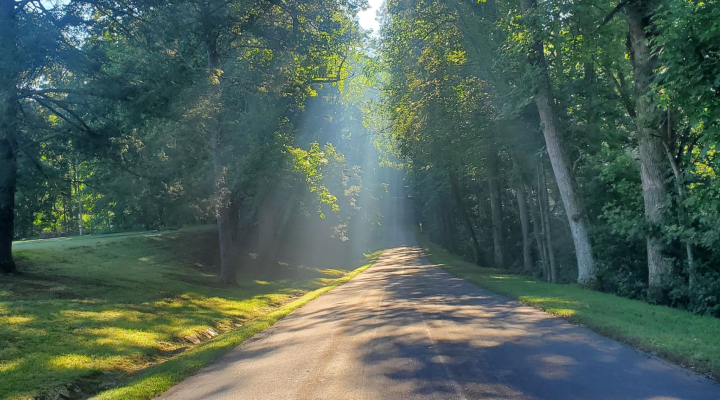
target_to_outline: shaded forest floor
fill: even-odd
[[[340,265],[333,269],[282,267],[269,279],[242,278],[237,288],[220,284],[217,275],[217,236],[211,228],[196,229],[107,238],[84,238],[80,241],[51,239],[63,245],[16,246],[17,259],[24,276],[0,276],[0,390],[0,399],[58,398],[81,398],[108,389],[103,398],[148,398],[210,362],[225,350],[233,347],[311,299],[354,276],[350,271],[358,265]]]
[[[676,309],[619,297],[615,295],[583,289],[576,285],[555,285],[535,280],[527,276],[511,274],[503,270],[479,267],[431,242],[423,235],[418,235],[417,239],[431,261],[454,275],[494,292],[516,299],[525,304],[585,326],[603,335],[656,355],[720,380],[720,319],[696,315]]]

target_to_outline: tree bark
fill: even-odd
[[[475,264],[479,265],[480,261],[480,251],[478,241],[470,219],[464,206],[461,193],[458,186],[457,177],[454,171],[450,170],[449,175],[452,193],[458,207],[463,221],[470,236],[470,244],[473,254]]]
[[[18,113],[18,104],[15,98],[20,76],[13,63],[19,50],[17,44],[17,29],[15,7],[17,2],[10,0],[0,0],[0,53],[2,53],[3,60],[0,66],[0,124],[0,271],[13,273],[17,271],[12,252],[12,242],[14,234],[14,225],[15,193],[17,185],[17,162],[15,151],[19,134],[17,117]]]
[[[521,225],[522,235],[523,259],[523,272],[528,273],[532,272],[533,267],[533,263],[531,251],[530,234],[530,225],[528,212],[526,191],[519,164],[517,160],[517,156],[513,154],[511,157],[516,193],[516,198],[518,205],[518,212]]]
[[[8,273],[12,273],[17,272],[12,253],[12,244],[14,232],[14,219],[15,193],[17,181],[17,161],[9,139],[0,139],[0,271]]]
[[[629,37],[628,44],[632,61],[636,95],[636,125],[641,167],[641,177],[645,210],[645,217],[652,230],[646,238],[649,278],[648,297],[652,300],[660,300],[665,297],[672,272],[672,264],[664,255],[662,242],[657,231],[664,218],[664,205],[668,193],[664,184],[664,179],[667,169],[664,164],[665,150],[662,141],[662,131],[660,115],[655,105],[655,97],[650,94],[656,62],[651,49],[653,34],[649,32],[651,19],[656,8],[655,1],[635,0],[627,3],[626,12],[629,28]]]
[[[488,144],[486,147],[486,167],[490,201],[494,256],[494,266],[497,268],[505,268],[502,220],[503,216],[502,209],[501,192],[499,180],[499,158],[494,145]]]
[[[540,116],[547,150],[566,212],[574,244],[577,262],[578,274],[578,283],[584,286],[593,286],[596,280],[596,271],[589,234],[590,227],[583,200],[580,194],[572,172],[571,165],[563,150],[558,116],[554,106],[555,100],[544,54],[544,43],[540,40],[536,40],[532,45],[529,63],[537,69],[538,79],[534,97]],[[521,11],[526,15],[537,8],[536,0],[520,0]],[[538,30],[532,23],[531,29]]]

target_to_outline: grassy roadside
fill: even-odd
[[[354,269],[341,265],[334,269],[283,267],[272,278],[239,280],[239,288],[222,285],[215,274],[217,239],[212,230],[201,229],[128,237],[121,240],[96,240],[76,245],[47,248],[18,249],[17,254],[24,276],[0,276],[0,399],[58,398],[80,398],[109,388],[98,397],[106,399],[128,399],[149,398],[163,391],[243,341],[319,295],[347,281],[369,266],[380,253],[371,255],[366,266]]]
[[[662,306],[657,306],[604,293],[583,289],[575,285],[552,285],[524,276],[510,274],[502,270],[478,267],[445,250],[440,246],[431,242],[423,235],[418,235],[417,240],[425,250],[430,260],[452,274],[489,290],[518,300],[525,304],[585,326],[603,335],[657,355],[720,380],[720,319],[695,315],[683,311]]]
[[[377,252],[370,257],[368,263],[346,274],[342,277],[334,280],[328,285],[307,293],[298,299],[256,319],[251,321],[240,328],[231,331],[214,340],[202,344],[166,362],[150,368],[135,379],[122,386],[102,393],[91,399],[96,400],[114,400],[149,399],[162,393],[181,381],[186,377],[206,366],[229,350],[237,346],[255,334],[269,327],[293,311],[305,305],[310,301],[348,281],[371,266],[381,253]]]

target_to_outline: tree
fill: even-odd
[[[649,297],[661,299],[668,288],[673,266],[663,253],[662,239],[658,237],[657,231],[664,218],[665,203],[668,195],[665,185],[666,165],[665,150],[662,141],[662,123],[651,88],[656,67],[655,56],[651,54],[653,37],[650,23],[658,6],[656,1],[637,0],[628,2],[625,6],[629,29],[628,47],[632,56],[636,103],[635,107],[643,193],[645,204],[645,216],[651,230],[647,238],[647,248],[649,279]]]
[[[70,1],[48,10],[43,2],[2,0],[0,4],[0,51],[4,55],[0,66],[0,109],[0,162],[3,166],[0,180],[0,271],[16,272],[11,250],[15,223],[15,197],[19,164],[29,162],[42,169],[42,162],[33,156],[32,148],[48,141],[72,141],[77,150],[92,154],[107,153],[109,137],[119,134],[111,126],[91,118],[93,107],[87,102],[89,98],[122,99],[127,95],[102,68],[104,61],[102,55],[95,52],[92,43],[83,41],[73,34],[73,29],[95,25],[94,13],[109,9],[109,4],[97,2]],[[103,23],[112,23],[112,17]],[[98,80],[104,82],[96,86]]]
[[[590,227],[583,199],[572,171],[571,166],[564,148],[560,123],[556,108],[552,85],[547,69],[545,58],[545,47],[541,38],[537,37],[539,30],[534,22],[538,15],[532,15],[537,9],[537,3],[533,0],[520,0],[520,7],[522,11],[530,21],[528,25],[529,33],[533,38],[529,50],[528,61],[535,70],[536,81],[534,91],[534,99],[539,112],[548,153],[563,201],[575,246],[578,270],[578,282],[585,286],[593,286],[596,279],[596,269],[590,239]]]

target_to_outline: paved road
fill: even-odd
[[[345,285],[317,299],[231,352],[216,363],[167,392],[161,399],[245,399],[249,400],[332,399],[476,399],[499,400],[534,399],[557,400],[584,399],[631,400],[720,400],[720,385],[688,371],[511,300],[477,288],[429,264],[416,246],[408,245],[387,250],[374,266]]]

